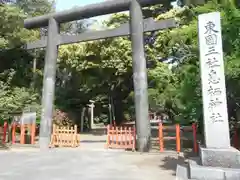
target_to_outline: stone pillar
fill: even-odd
[[[40,131],[39,144],[41,149],[46,149],[49,147],[50,139],[52,129],[52,122],[53,106],[54,102],[55,86],[56,66],[58,53],[58,48],[57,44],[59,33],[59,25],[55,19],[50,17],[48,27],[48,32],[47,43],[45,59],[44,74],[43,86],[42,97],[42,110],[40,127]]]
[[[205,146],[200,148],[200,153],[202,160],[203,165],[220,166],[228,166],[236,161],[235,156],[231,158],[229,156],[231,153],[235,154],[235,149],[231,148],[230,143],[229,126],[226,93],[225,81],[224,66],[222,44],[220,13],[219,12],[210,13],[199,15],[198,25],[199,35],[200,59],[201,74],[202,86],[203,106],[204,116],[204,126]]]
[[[94,110],[95,104],[94,106],[94,101],[90,100],[90,103],[92,103],[88,105],[90,108],[90,129],[92,129],[94,125]]]
[[[238,150],[230,146],[229,128],[225,81],[224,66],[222,44],[220,13],[217,12],[199,15],[198,20],[199,47],[200,49],[200,62],[202,86],[203,107],[204,117],[204,128],[205,144],[200,147],[200,159],[193,159],[189,160],[189,169],[179,166],[177,168],[177,177],[184,179],[184,178],[201,180],[235,180],[240,179],[240,154]],[[188,173],[190,177],[187,177]]]
[[[86,107],[83,107],[81,113],[81,121],[80,132],[83,132],[84,130],[84,125],[85,115]]]
[[[141,6],[137,0],[132,0],[130,6],[130,27],[132,46],[133,69],[134,90],[135,100],[136,125],[137,135],[137,149],[141,152],[145,152],[149,151],[150,147],[150,137],[151,133],[150,128],[150,123],[148,115],[149,104],[148,101],[148,88],[147,75],[146,62],[144,50],[144,43],[143,36],[144,38],[143,29],[143,19],[142,10]]]
[[[199,30],[199,36],[200,58],[201,73],[202,87],[203,105],[204,115],[204,126],[205,144],[206,148],[230,148],[229,126],[227,106],[225,80],[224,67],[222,45],[220,14],[218,13],[211,13],[207,14],[199,15],[199,22],[198,26]],[[216,137],[221,137],[221,141],[217,140]]]

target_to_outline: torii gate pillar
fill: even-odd
[[[59,25],[55,19],[54,18],[50,18],[48,24],[48,29],[47,44],[45,57],[44,76],[43,84],[42,101],[42,110],[40,127],[40,131],[39,144],[41,149],[45,149],[49,147],[51,134],[52,130],[52,119],[55,91],[56,68],[58,53],[58,47],[57,43],[59,34]]]
[[[133,70],[134,91],[135,99],[135,109],[136,119],[137,141],[137,149],[142,152],[147,152],[150,148],[150,136],[151,138],[150,121],[148,115],[149,106],[148,99],[148,91],[147,72],[145,55],[144,48],[144,44],[143,17],[142,10],[141,6],[137,0],[132,0],[130,6],[130,31],[132,46]]]
[[[137,147],[138,151],[143,152],[149,151],[150,147],[150,138],[151,132],[148,114],[149,103],[148,105],[148,90],[146,62],[144,50],[144,46],[143,33],[174,27],[176,27],[175,19],[169,20],[165,20],[162,22],[156,22],[153,20],[147,19],[143,20],[142,7],[159,4],[162,0],[110,0],[103,2],[76,8],[73,9],[28,19],[24,20],[24,27],[30,29],[44,27],[48,26],[48,30],[47,43],[45,39],[27,44],[27,49],[46,47],[45,65],[44,74],[42,100],[42,111],[40,129],[40,148],[45,149],[49,147],[52,127],[52,119],[54,100],[55,82],[57,57],[58,53],[58,45],[67,44],[113,37],[124,36],[130,35],[132,42],[133,74],[135,101],[135,106],[137,133]],[[130,23],[127,23],[118,28],[111,30],[93,32],[77,35],[59,35],[59,24],[92,17],[125,11],[130,9]]]

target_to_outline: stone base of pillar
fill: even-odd
[[[39,144],[40,150],[49,150],[50,138],[46,137],[41,137],[40,135],[39,140]]]
[[[177,165],[177,169],[176,176],[176,180],[211,180],[239,180],[240,178],[240,152],[237,150],[233,148],[223,149],[212,149],[204,148],[200,147],[200,157],[196,158],[191,158],[188,163],[184,166]]]
[[[225,149],[214,149],[199,147],[200,151],[201,164],[204,166],[218,167],[229,168],[240,168],[240,152],[236,149],[232,147]]]

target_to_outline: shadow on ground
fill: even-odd
[[[107,141],[105,140],[83,140],[79,142],[83,143],[105,143]]]
[[[176,157],[172,157],[169,156],[165,157],[162,161],[163,164],[158,166],[162,169],[170,170],[173,171],[173,175],[176,175],[176,171],[177,165],[183,165],[187,162],[185,162],[185,158],[180,156]]]
[[[102,136],[106,135],[107,131],[106,132],[106,128],[97,128],[95,129],[90,130],[92,131],[82,132],[79,134],[86,135],[101,136]]]
[[[9,146],[5,144],[0,143],[0,150],[5,150],[9,149]]]
[[[176,157],[170,156],[164,157],[162,160],[162,161],[161,165],[158,166],[162,169],[164,169],[172,171],[174,176],[176,175],[177,164],[178,165],[187,165],[187,162],[190,157],[194,157],[198,155],[197,154],[191,151],[187,151],[186,149],[186,152],[183,152],[183,155],[177,155]]]

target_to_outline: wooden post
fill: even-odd
[[[120,128],[120,146],[124,146],[123,132],[122,125]],[[130,131],[131,132],[131,128]],[[131,134],[131,135],[132,135],[133,134]]]
[[[132,142],[132,140],[134,145],[134,139],[131,139],[131,136],[129,139],[128,134],[128,129],[126,125],[124,128],[124,134],[123,132],[124,136],[125,145],[127,145],[127,140],[128,142],[130,138],[130,142]]]
[[[107,125],[107,140],[106,145],[108,149],[110,142],[110,127],[111,129],[110,125]]]
[[[116,139],[115,143],[116,141],[116,146],[117,146],[119,141],[118,132],[118,127],[117,126],[113,127],[115,128],[115,133]]]
[[[69,135],[68,135],[67,135],[67,131],[66,131],[67,144],[70,144],[71,142],[71,147],[75,147],[74,134],[74,128],[72,127],[68,127],[69,129],[69,133],[68,131]],[[69,137],[67,139],[67,136]]]
[[[25,142],[25,126],[26,125],[22,124],[20,126],[20,144],[24,144]]]
[[[238,135],[238,130],[236,127],[236,129],[233,136],[233,146],[237,149],[239,149],[240,148],[239,143],[239,142],[238,138],[239,140]]]
[[[5,144],[6,142],[6,138],[8,125],[7,121],[4,122],[3,132],[3,136],[2,143]]]
[[[163,127],[162,123],[159,123],[159,142],[160,148],[160,152],[163,152],[164,151],[164,147],[163,136]]]
[[[199,152],[198,151],[197,137],[197,134],[196,123],[193,123],[192,125],[193,139],[193,148],[195,153]]]
[[[78,143],[77,129],[77,125],[74,125],[74,139],[75,147],[77,147]]]
[[[180,139],[180,125],[178,124],[176,124],[176,151],[179,153],[181,149],[180,146],[181,146]]]
[[[31,127],[31,144],[35,144],[35,136],[36,128],[36,124],[32,124]]]
[[[12,127],[12,144],[15,144],[16,138],[16,124],[17,123],[13,122]]]

